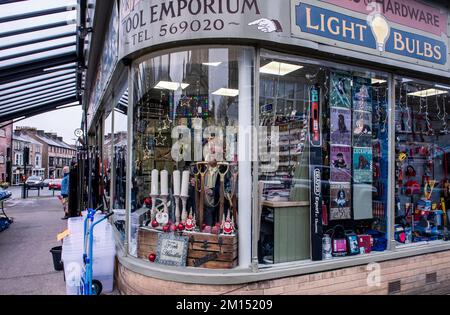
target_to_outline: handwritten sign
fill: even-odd
[[[173,234],[164,234],[160,233],[158,237],[158,243],[157,252],[156,263],[167,265],[176,266],[186,266],[186,262],[188,246],[188,238],[184,236],[177,236]]]

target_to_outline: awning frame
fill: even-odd
[[[69,5],[50,8],[49,7],[34,11],[26,11],[28,6],[24,5],[24,12],[16,13],[0,17],[0,24],[16,21],[25,21],[20,29],[10,29],[0,33],[0,39],[4,44],[0,46],[0,52],[3,52],[0,61],[4,66],[0,67],[0,122],[28,117],[65,106],[76,106],[81,104],[81,97],[83,90],[83,73],[86,68],[84,56],[84,44],[86,33],[92,31],[85,28],[86,18],[87,0],[77,0],[77,5]],[[26,26],[33,18],[49,16],[56,14],[50,23],[45,24],[45,18],[34,19],[39,25]],[[77,19],[67,19],[62,17],[64,12],[72,12],[78,10]],[[16,1],[0,1],[0,11],[3,5],[24,1],[18,0]],[[19,35],[32,33],[33,32],[40,32],[38,36],[31,38]],[[77,24],[75,30],[61,27]],[[50,56],[32,58],[43,54],[48,52]],[[42,30],[56,30],[47,35]],[[74,51],[67,52],[72,46]],[[14,40],[12,36],[21,36]],[[25,49],[30,45],[34,45],[29,49]]]

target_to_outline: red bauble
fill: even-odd
[[[218,227],[217,225],[213,227],[211,231],[212,234],[220,234],[220,227]]]
[[[152,202],[150,197],[149,199],[148,197],[144,199],[144,202],[146,206],[151,206]]]
[[[148,258],[150,262],[154,262],[156,258],[156,255],[152,253],[148,256]]]
[[[201,229],[203,231],[205,229],[206,225],[207,224],[203,223]]]
[[[185,227],[184,226],[182,223],[179,223],[178,228],[179,231],[183,231]]]
[[[159,224],[156,220],[155,218],[153,221],[152,219],[151,225],[154,229],[155,228],[159,226]]]
[[[173,232],[176,232],[177,230],[177,226],[175,224],[171,224],[170,226],[170,230]]]
[[[164,227],[163,225],[163,232],[167,233],[168,231],[169,233],[170,227],[169,225],[165,225]]]

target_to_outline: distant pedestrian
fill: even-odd
[[[65,216],[61,219],[65,220],[69,218],[68,204],[69,188],[69,178],[70,168],[66,165],[63,169],[63,178],[61,184],[61,201],[63,205]]]

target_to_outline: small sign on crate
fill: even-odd
[[[184,236],[177,236],[171,233],[169,234],[165,234],[161,233],[158,237],[158,242],[156,259],[156,263],[167,265],[176,266],[186,266],[187,253],[188,249],[188,238]]]

